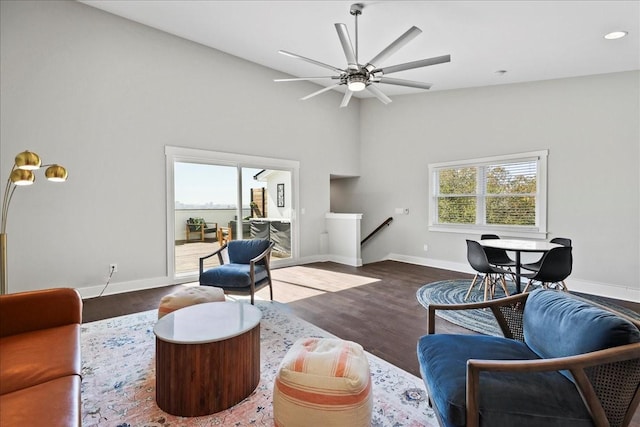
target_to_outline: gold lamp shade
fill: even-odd
[[[58,182],[62,182],[66,181],[68,174],[66,169],[59,165],[55,164],[48,167],[45,172],[45,176],[49,181]]]
[[[10,181],[14,184],[18,186],[30,185],[34,183],[35,179],[35,176],[31,170],[20,169],[16,169],[11,172],[10,177]]]
[[[31,170],[38,169],[41,165],[41,160],[39,156],[35,153],[31,152],[27,150],[18,154],[15,158],[15,166],[19,169],[27,170]]]

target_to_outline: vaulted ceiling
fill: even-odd
[[[392,77],[432,83],[432,91],[561,78],[640,69],[640,2],[636,1],[363,1],[364,9],[358,21],[359,62],[365,63],[412,26],[420,27],[422,33],[387,60],[384,66],[450,54],[452,62],[396,73]],[[278,50],[285,50],[340,68],[346,68],[346,60],[333,23],[345,23],[355,44],[354,18],[349,12],[352,1],[254,1],[88,0],[83,3],[184,38],[297,77],[331,75],[330,71],[307,62],[278,54]],[[417,93],[423,90],[389,85],[378,85],[388,95]],[[613,31],[626,31],[629,35],[619,40],[606,40],[603,35]],[[372,96],[366,90],[357,96]],[[332,81],[318,82],[328,86]],[[300,84],[290,82],[273,84]]]

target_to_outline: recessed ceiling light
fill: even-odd
[[[605,35],[604,36],[605,39],[612,40],[619,39],[624,37],[629,33],[625,31],[613,31],[615,32],[611,32]]]

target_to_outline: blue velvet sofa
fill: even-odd
[[[512,426],[523,427],[554,426],[562,427],[585,426],[628,426],[640,401],[640,323],[566,293],[550,290],[537,290],[533,292],[481,303],[450,305],[433,305],[428,307],[428,334],[418,340],[417,350],[421,373],[429,395],[429,399],[441,426]],[[437,310],[478,309],[492,310],[504,336],[435,334],[435,314]]]

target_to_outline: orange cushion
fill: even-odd
[[[81,373],[80,345],[80,324],[69,325],[9,336],[0,339],[0,394],[8,393],[61,377]]]
[[[80,408],[80,389],[81,379],[79,375],[72,375],[46,382],[29,388],[16,391],[0,396],[0,426],[59,426],[72,427],[81,425]]]

